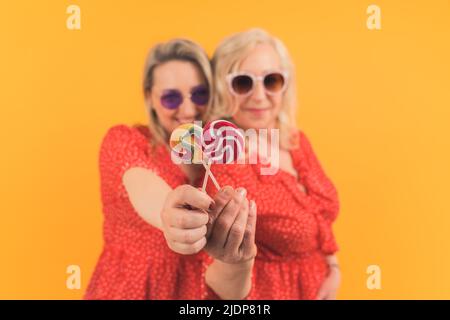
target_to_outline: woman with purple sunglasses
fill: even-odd
[[[254,235],[256,208],[254,202],[247,200],[245,190],[241,188],[223,187],[214,198],[199,190],[204,171],[199,165],[189,164],[176,165],[171,161],[169,139],[171,132],[180,125],[203,119],[210,106],[212,82],[210,63],[203,49],[191,41],[177,39],[155,46],[149,53],[145,67],[143,88],[149,119],[148,126],[138,125],[131,127],[124,125],[115,126],[108,131],[102,143],[99,157],[102,199],[104,218],[104,247],[85,295],[85,299],[205,299],[221,297],[235,300],[244,297],[250,285],[241,267],[253,259],[256,254]],[[242,226],[242,219],[238,221],[230,220],[238,214],[248,223]],[[214,223],[214,240],[206,242]],[[228,240],[226,246],[219,240]],[[210,215],[218,218],[211,222]],[[208,270],[208,279],[204,276]]]

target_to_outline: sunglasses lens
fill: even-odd
[[[246,75],[241,75],[234,77],[232,80],[231,85],[234,91],[238,94],[245,94],[251,91],[251,90],[253,86],[253,81],[251,77]]]
[[[264,79],[264,85],[266,89],[267,90],[271,92],[278,92],[282,90],[284,86],[285,82],[284,76],[280,73],[272,73],[267,75],[266,75]]]
[[[202,85],[195,88],[191,91],[191,100],[194,104],[199,106],[203,106],[207,104],[209,100],[209,91],[207,87],[203,85]]]
[[[180,92],[176,90],[167,90],[161,97],[161,103],[165,108],[170,109],[175,109],[179,107],[183,100],[182,96]]]

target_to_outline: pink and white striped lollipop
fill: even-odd
[[[207,158],[207,162],[210,163],[229,164],[238,159],[244,150],[244,137],[241,131],[237,127],[237,126],[230,122],[225,120],[217,120],[207,124],[203,130],[202,148],[204,157]]]
[[[221,188],[210,170],[211,163],[226,164],[231,163],[239,158],[244,149],[244,137],[240,130],[231,122],[223,120],[217,120],[207,124],[203,129],[202,141],[202,145],[204,164],[206,171],[202,189],[205,190],[208,179],[209,176],[218,190]]]

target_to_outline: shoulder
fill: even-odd
[[[308,148],[311,148],[311,144],[309,139],[307,135],[304,131],[300,130],[298,131],[299,149],[300,147],[303,151],[304,150]]]
[[[161,177],[172,186],[176,183],[184,182],[184,174],[171,160],[170,153],[165,145],[160,145],[152,144],[152,137],[149,128],[143,125],[138,125],[130,126],[121,124],[111,127],[105,134],[100,150],[99,158],[101,169],[112,171],[121,176],[130,168],[137,167],[151,170],[157,175]]]
[[[108,129],[103,139],[104,142],[109,142],[120,141],[118,142],[127,141],[148,141],[151,137],[148,128],[142,125],[129,126],[124,124],[120,124],[112,127]]]
[[[312,147],[311,142],[307,134],[302,130],[298,130],[296,147],[290,151],[291,153],[294,164],[295,167],[299,170],[305,171],[307,167],[309,167],[311,159],[315,157],[315,154]]]
[[[151,137],[149,129],[142,125],[128,126],[123,124],[119,124],[112,127],[108,129],[102,140],[101,147],[101,152],[109,151],[116,152],[120,152],[121,150],[136,149],[144,149],[148,148]]]
[[[295,141],[294,146],[291,150],[292,154],[298,156],[305,155],[303,154],[308,154],[312,151],[312,147],[309,139],[306,133],[302,130],[298,130],[295,134]]]
[[[150,137],[141,126],[128,126],[123,124],[119,124],[109,128],[105,134],[101,143],[99,155],[101,164],[107,162],[117,163],[134,163],[145,160],[148,160],[150,153],[150,145],[149,141]]]

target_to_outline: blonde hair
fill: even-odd
[[[143,80],[143,88],[144,96],[152,90],[154,79],[154,71],[156,67],[169,61],[177,60],[190,62],[200,69],[200,71],[205,80],[210,91],[210,100],[206,107],[209,111],[211,104],[211,91],[213,87],[212,80],[212,74],[210,62],[206,53],[198,44],[186,39],[174,39],[167,42],[158,44],[149,51],[145,64]],[[166,132],[159,122],[156,112],[150,105],[146,105],[149,115],[149,128],[152,135],[152,139],[155,144],[167,143],[169,138]]]
[[[237,33],[223,40],[216,49],[212,59],[212,65],[214,76],[214,85],[213,106],[208,113],[208,118],[231,118],[234,111],[232,108],[232,96],[228,88],[226,80],[226,76],[231,73],[237,71],[240,64],[253,48],[260,44],[268,44],[272,46],[280,57],[281,64],[283,69],[288,72],[288,82],[286,90],[283,95],[282,105],[277,123],[280,133],[281,146],[290,149],[294,148],[298,146],[298,131],[296,123],[295,111],[297,106],[296,97],[296,90],[294,68],[292,61],[284,44],[278,39],[272,36],[262,29],[256,28]]]

